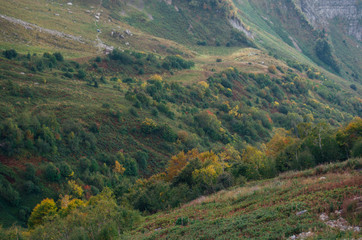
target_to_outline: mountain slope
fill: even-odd
[[[345,33],[344,22],[336,18],[328,19],[328,29],[324,32],[311,24],[296,2],[284,0],[276,2],[270,0],[252,1],[176,0],[158,1],[76,0],[72,1],[24,0],[7,1],[0,0],[0,50],[0,209],[0,223],[7,227],[15,223],[25,227],[32,210],[42,199],[49,197],[56,201],[73,194],[71,186],[75,184],[84,191],[81,197],[84,201],[111,187],[120,205],[130,189],[136,188],[142,193],[149,191],[146,184],[138,189],[138,184],[154,178],[159,179],[170,195],[175,191],[194,192],[171,203],[152,206],[152,212],[167,208],[219,189],[224,177],[219,170],[210,183],[195,183],[191,171],[187,180],[188,186],[175,187],[170,179],[164,179],[171,161],[177,156],[190,150],[223,157],[232,151],[232,162],[225,178],[232,180],[270,178],[284,171],[312,167],[328,161],[340,161],[359,154],[361,144],[360,119],[362,112],[362,87],[359,79],[361,51],[357,41]],[[157,193],[153,199],[127,199],[127,205],[143,211],[157,199]],[[282,139],[281,147],[271,154],[269,147],[277,137]],[[259,159],[248,161],[247,149],[258,153]],[[254,160],[263,162],[262,167],[255,172]],[[207,173],[200,162],[197,170]],[[316,51],[318,41],[321,47]]]
[[[258,182],[251,182],[242,187],[237,187],[208,196],[199,198],[176,209],[160,213],[146,217],[145,221],[142,225],[122,239],[233,239],[246,238],[269,239],[289,239],[320,238],[324,239],[355,238],[361,237],[360,229],[361,219],[361,209],[356,211],[356,207],[361,205],[361,189],[362,179],[358,169],[361,165],[361,158],[334,165],[327,165],[301,172],[288,173],[274,179]],[[351,206],[357,202],[357,206]]]

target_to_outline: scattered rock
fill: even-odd
[[[154,230],[157,231],[158,231],[162,229],[161,227],[156,229]]]
[[[70,2],[67,3],[68,6],[72,6],[73,4]]]
[[[337,215],[341,215],[342,214],[342,210],[338,210],[340,211],[336,210],[335,213]]]
[[[360,232],[360,227],[356,226],[351,226],[344,218],[340,217],[336,220],[329,220],[329,218],[327,214],[326,213],[322,213],[320,216],[320,219],[328,226],[332,228],[337,228],[341,230],[342,231],[347,231],[347,230],[356,232]],[[336,211],[335,213],[340,216],[342,212],[343,211]]]
[[[124,39],[125,38],[124,35],[119,32],[115,30],[113,30],[112,32],[111,30],[111,35],[113,38],[117,38]]]
[[[327,225],[333,228],[337,228],[341,230],[341,231],[352,230],[350,231],[360,232],[360,228],[357,226],[350,226],[348,222],[343,218],[340,218],[336,220],[331,220],[326,222],[326,226]]]
[[[26,22],[19,19],[14,18],[10,17],[0,14],[0,18],[2,18],[12,23],[21,25],[22,26],[27,29],[34,29],[40,32],[45,32],[45,33],[59,37],[65,38],[80,42],[80,43],[84,43],[84,42],[80,37],[76,37],[76,36],[64,33],[59,31],[43,28],[38,26],[38,25]],[[60,16],[60,15],[56,13],[55,16]]]
[[[131,31],[128,29],[127,29],[124,31],[127,35],[132,36],[133,35]]]
[[[297,212],[296,215],[299,216],[309,211],[305,210],[302,210],[304,211]]]
[[[128,46],[129,46],[129,42],[126,42],[125,45]]]
[[[320,216],[320,219],[325,222],[326,221],[329,219],[328,215],[326,213],[322,213]]]
[[[325,177],[320,177],[319,180],[325,180],[327,178]]]
[[[294,235],[292,236],[288,238],[294,240],[297,239],[305,239],[313,236],[314,234],[315,233],[308,231],[310,232],[303,232],[297,235]]]

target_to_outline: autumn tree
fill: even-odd
[[[356,117],[345,127],[339,130],[336,136],[337,143],[344,149],[347,159],[350,155],[350,150],[353,148],[354,144],[362,139],[362,118],[358,117]]]
[[[28,221],[28,224],[29,228],[34,228],[34,227],[43,223],[45,218],[48,217],[56,215],[57,211],[57,207],[56,204],[53,199],[46,198],[40,203],[36,205],[36,206],[33,210]]]
[[[179,173],[186,165],[190,160],[195,158],[197,157],[199,153],[197,149],[192,149],[185,154],[183,151],[176,155],[172,157],[169,163],[167,170],[166,169],[167,178],[170,182],[175,176],[177,176]]]
[[[273,158],[274,158],[283,150],[290,144],[295,140],[290,136],[289,137],[288,131],[282,128],[278,128],[280,129],[276,129],[274,135],[270,141],[266,144],[266,153],[265,151],[266,156]]]

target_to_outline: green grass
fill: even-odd
[[[217,193],[213,195],[199,198],[176,209],[147,216],[144,223],[139,228],[120,239],[235,239],[239,238],[260,239],[285,239],[303,232],[313,231],[313,238],[326,239],[361,237],[360,233],[349,231],[344,232],[329,227],[318,217],[323,213],[327,213],[333,218],[335,210],[340,210],[345,200],[361,195],[361,174],[354,170],[361,166],[361,158],[340,163],[328,165],[301,172],[287,173],[274,179],[248,183],[244,186],[234,188]],[[179,218],[187,219],[187,226],[181,226],[176,223]],[[308,211],[300,216],[296,213],[304,210]]]

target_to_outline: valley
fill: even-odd
[[[356,239],[360,237],[361,160],[362,154],[362,59],[360,32],[360,1],[288,0],[275,1],[221,0],[148,0],[72,0],[24,0],[0,1],[0,226],[0,239],[115,239],[306,239]],[[342,228],[335,227],[336,220]]]

